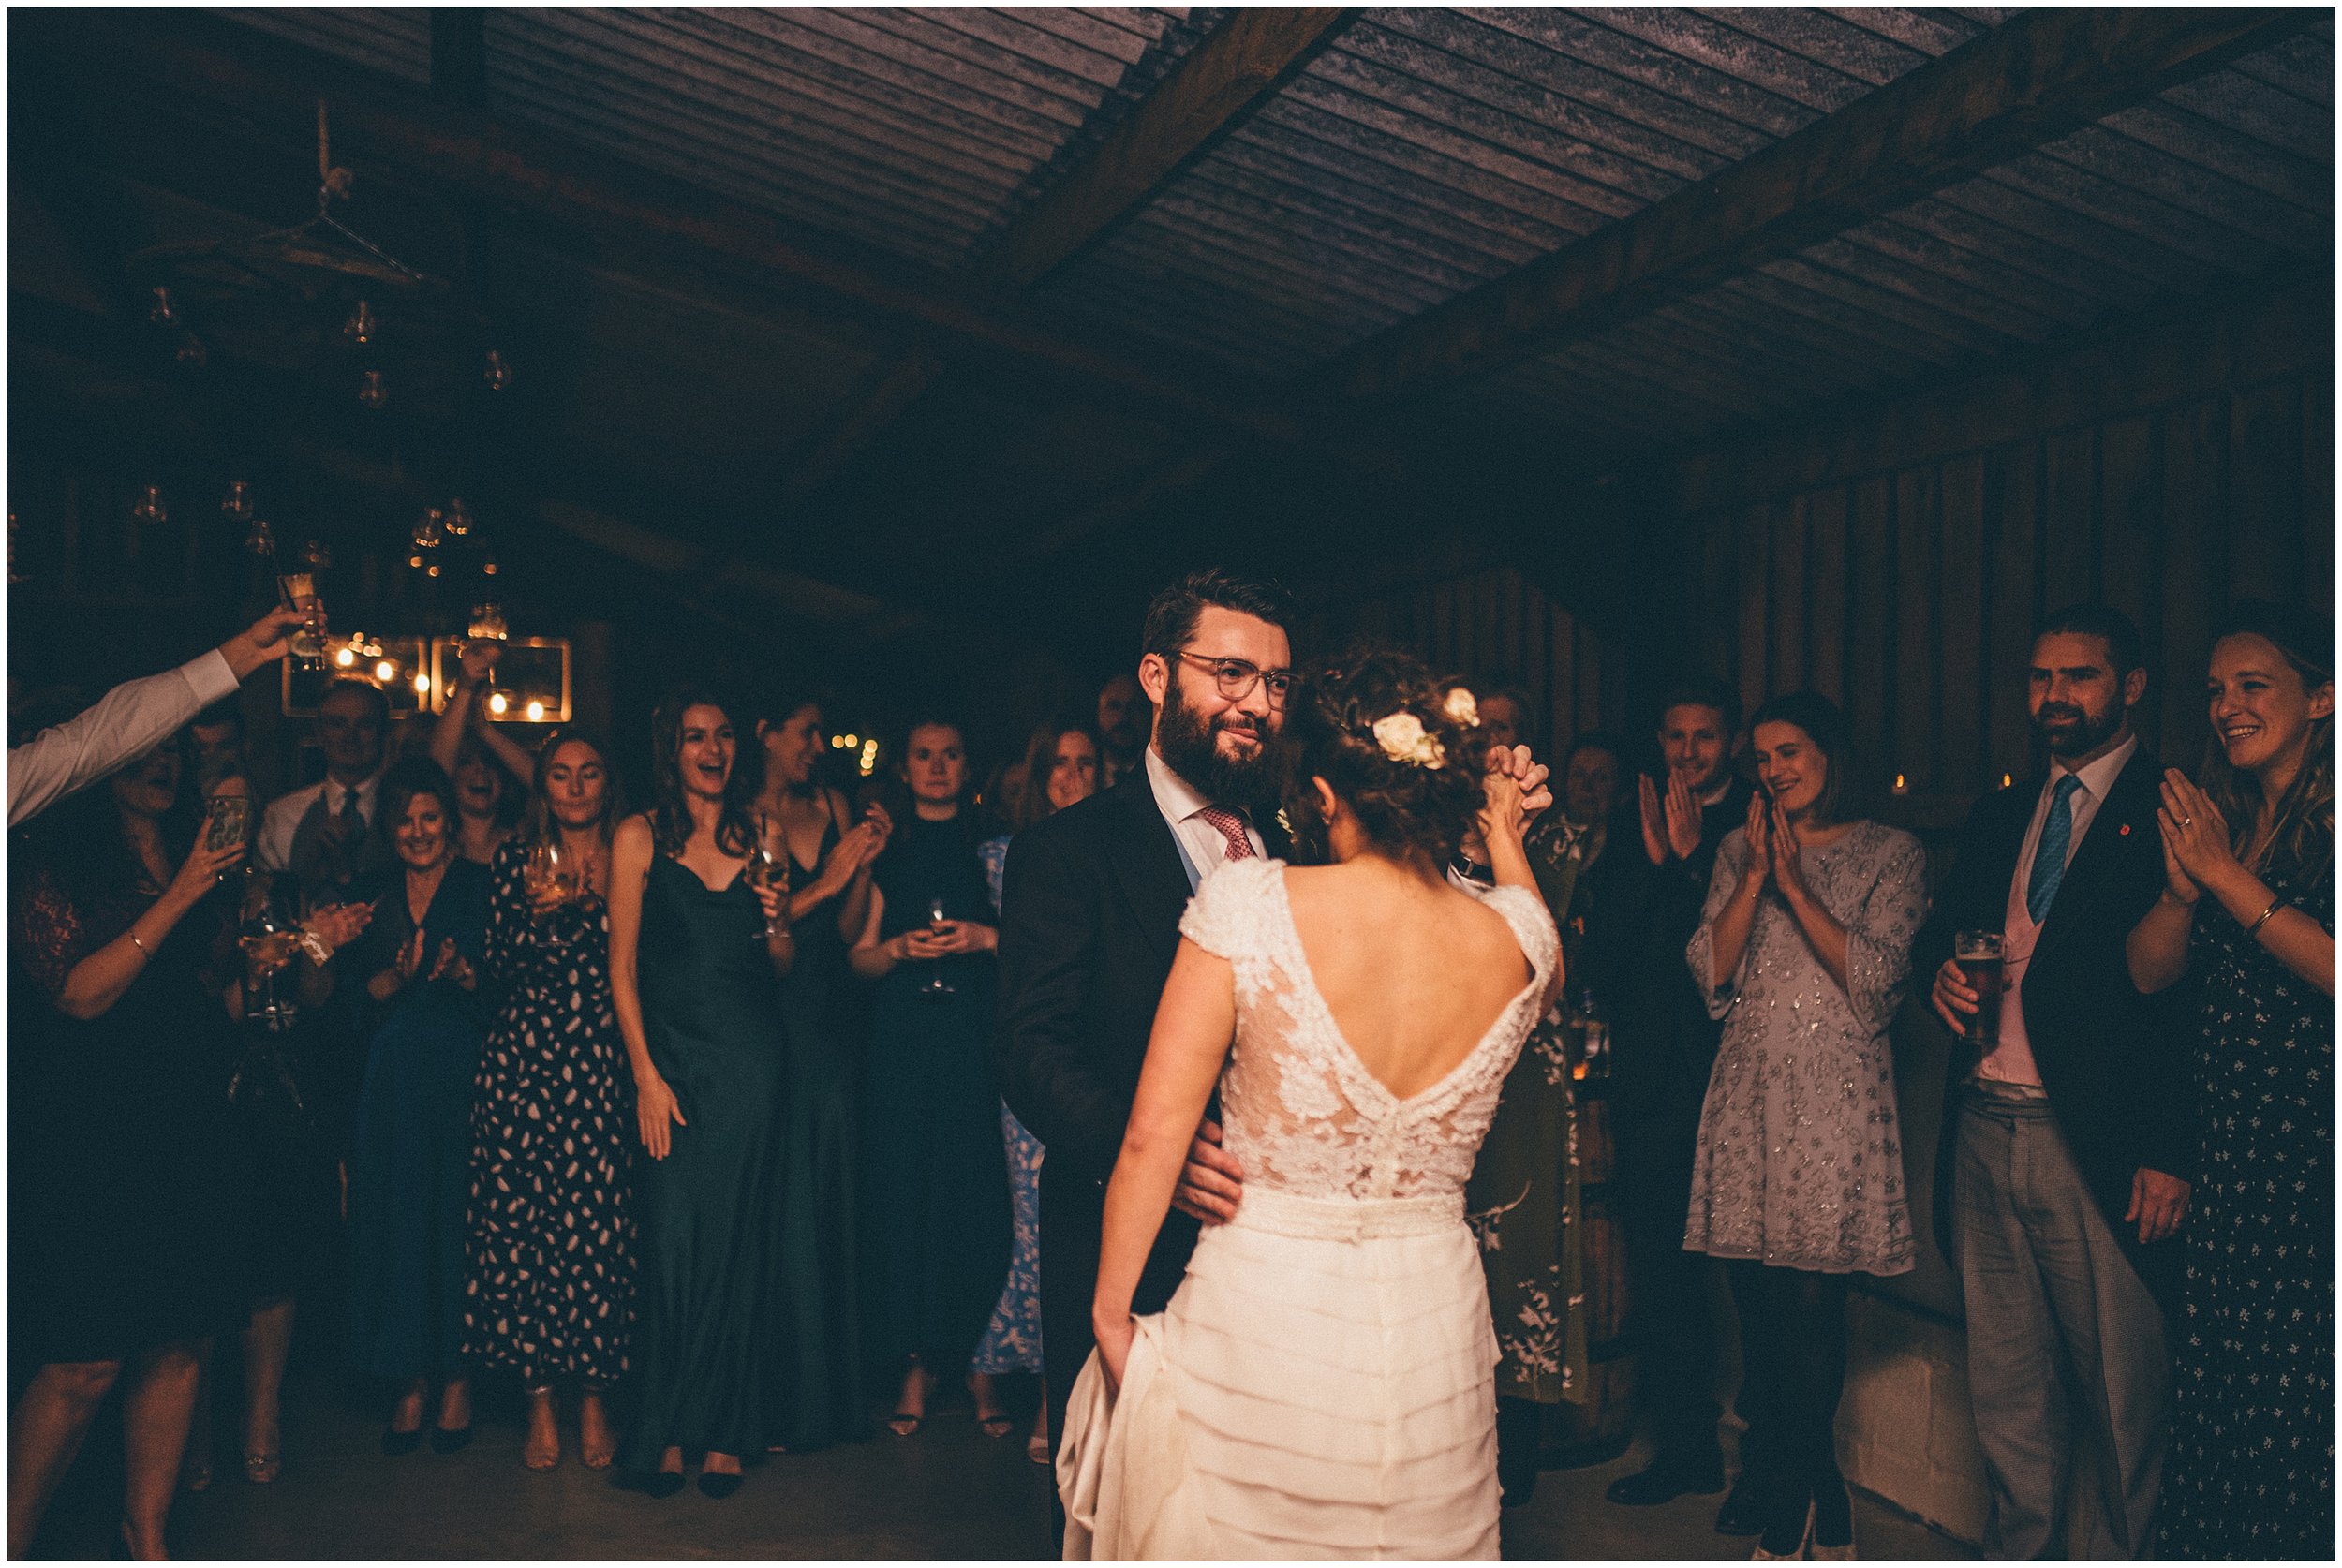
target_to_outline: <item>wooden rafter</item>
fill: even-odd
[[[307,126],[320,92],[332,102],[336,152],[378,160],[436,179],[462,196],[538,214],[638,252],[648,244],[692,264],[741,269],[818,292],[834,303],[957,347],[1006,356],[1181,417],[1277,440],[1296,439],[1301,426],[1274,390],[1152,350],[1143,360],[1067,332],[1001,288],[850,248],[830,236],[807,233],[768,213],[515,126],[211,18],[149,12],[129,25],[85,11],[26,17],[10,31],[21,56],[118,94],[126,80],[147,82],[234,118]]]
[[[1163,78],[1130,113],[1003,230],[974,271],[998,288],[1018,290],[1040,280],[1137,211],[1203,148],[1232,130],[1328,40],[1352,12],[1344,8],[1262,7],[1237,11]],[[923,348],[912,349],[879,377],[793,464],[782,489],[785,498],[803,499],[826,483],[882,434],[941,374],[941,360]]]
[[[1337,360],[1326,381],[1341,399],[1376,402],[1502,368],[1576,341],[1904,205],[2309,25],[2321,11],[2264,8],[2045,8],[2027,11],[1700,183],[1359,344]]]

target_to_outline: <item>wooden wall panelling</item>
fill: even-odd
[[[2305,549],[2305,586],[2310,603],[2330,614],[2333,611],[2335,567],[2335,382],[2331,369],[2305,378],[2302,405],[2303,459],[2302,529]]]
[[[2151,684],[2164,677],[2161,503],[2161,459],[2151,416],[2136,416],[2112,422],[2102,428],[2100,443],[2100,594],[2107,603],[2130,617],[2142,632]],[[2145,703],[2140,727],[2148,744],[2155,744],[2159,732],[2160,704]]]
[[[1803,688],[1808,682],[1804,643],[1811,608],[1808,591],[1806,540],[1809,509],[1809,498],[1801,496],[1771,510],[1770,584],[1771,635],[1767,685],[1771,692]]]
[[[2021,779],[2030,771],[2030,726],[2026,709],[2025,682],[2039,593],[2038,517],[2038,442],[2024,442],[1988,452],[1983,474],[1990,576],[1988,580],[1989,653],[1985,677],[1993,783],[2003,773]]]
[[[2159,753],[2168,761],[2193,772],[2201,757],[2207,727],[2202,691],[2211,625],[2226,603],[2225,518],[2229,430],[2227,398],[2205,398],[2166,413],[2160,421],[2164,465],[2164,583],[2162,665],[2149,675],[2162,689]]]
[[[1737,628],[1733,669],[1745,709],[1752,709],[1769,695],[1767,620],[1771,506],[1759,505],[1742,511],[1734,526],[1735,544],[1731,603]]]
[[[1604,716],[1604,660],[1599,646],[1583,622],[1574,620],[1577,684],[1575,723],[1571,736],[1601,727]]]
[[[2051,607],[2060,607],[2091,599],[2095,592],[2097,471],[2097,430],[2088,426],[2055,433],[2046,439],[2041,516],[2046,597]]]
[[[1889,749],[1889,684],[1891,668],[1892,581],[1890,575],[1894,518],[1893,492],[1887,476],[1863,479],[1853,486],[1846,535],[1849,614],[1846,643],[1847,707],[1857,755],[1875,777],[1887,763]]]
[[[1980,455],[1973,454],[1948,461],[1941,474],[1936,643],[1940,714],[1940,762],[1934,788],[1973,793],[1985,788],[1988,756],[1987,715],[1993,693],[1984,686],[1981,649],[1986,628],[1983,546],[1983,463]]]
[[[1700,525],[1698,549],[1701,588],[1697,603],[1690,649],[1697,654],[1697,673],[1708,677],[1731,681],[1736,665],[1733,654],[1738,630],[1736,581],[1738,537],[1729,512],[1712,514]]]
[[[1559,747],[1575,731],[1577,720],[1576,642],[1574,619],[1558,606],[1549,606],[1548,612],[1549,629],[1549,732],[1553,746]]]
[[[2257,597],[2282,599],[2297,597],[2304,566],[2298,492],[2301,431],[2298,382],[2289,380],[2235,392],[2231,400],[2231,449],[2228,520],[2231,540],[2229,586],[2231,598]]]
[[[1806,546],[1810,589],[1806,620],[1806,664],[1810,685],[1843,705],[1846,700],[1844,661],[1846,623],[1846,550],[1847,494],[1845,486],[1831,486],[1808,497]]]
[[[1910,468],[1896,476],[1895,504],[1894,610],[1885,658],[1895,677],[1890,688],[1890,756],[1863,759],[1875,777],[1886,779],[1902,773],[1914,793],[1938,787],[1941,729],[1937,699],[1938,619],[1940,575],[1937,546],[1940,519],[1938,469]]]

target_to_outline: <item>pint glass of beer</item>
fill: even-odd
[[[1999,1013],[2003,989],[2003,934],[1997,931],[1971,930],[1956,933],[1953,942],[1953,955],[1966,984],[1979,994],[1979,1011],[1967,1019],[1964,1039],[1989,1047],[1997,1043]]]

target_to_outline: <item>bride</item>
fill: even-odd
[[[1506,1073],[1557,983],[1557,939],[1521,850],[1521,796],[1510,777],[1481,773],[1470,694],[1443,692],[1421,665],[1400,654],[1367,654],[1297,691],[1286,727],[1297,754],[1285,813],[1322,866],[1238,858],[1207,878],[1188,909],[1107,1199],[1094,1314],[1097,1349],[1078,1379],[1058,1464],[1068,1559],[1492,1558],[1499,1551],[1492,1368],[1497,1354],[1475,1244],[1463,1220],[1462,1191]],[[1244,1190],[1234,1220],[1205,1231],[1178,1293],[1160,1317],[1133,1318],[1134,1289],[1214,1088]],[[1442,874],[1476,818],[1500,886],[1474,898]]]

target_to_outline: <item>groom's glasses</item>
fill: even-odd
[[[1265,685],[1270,707],[1282,710],[1285,705],[1296,677],[1290,669],[1264,670],[1245,660],[1181,652],[1177,656],[1179,659],[1211,669],[1220,697],[1234,703],[1247,698],[1256,687]]]

